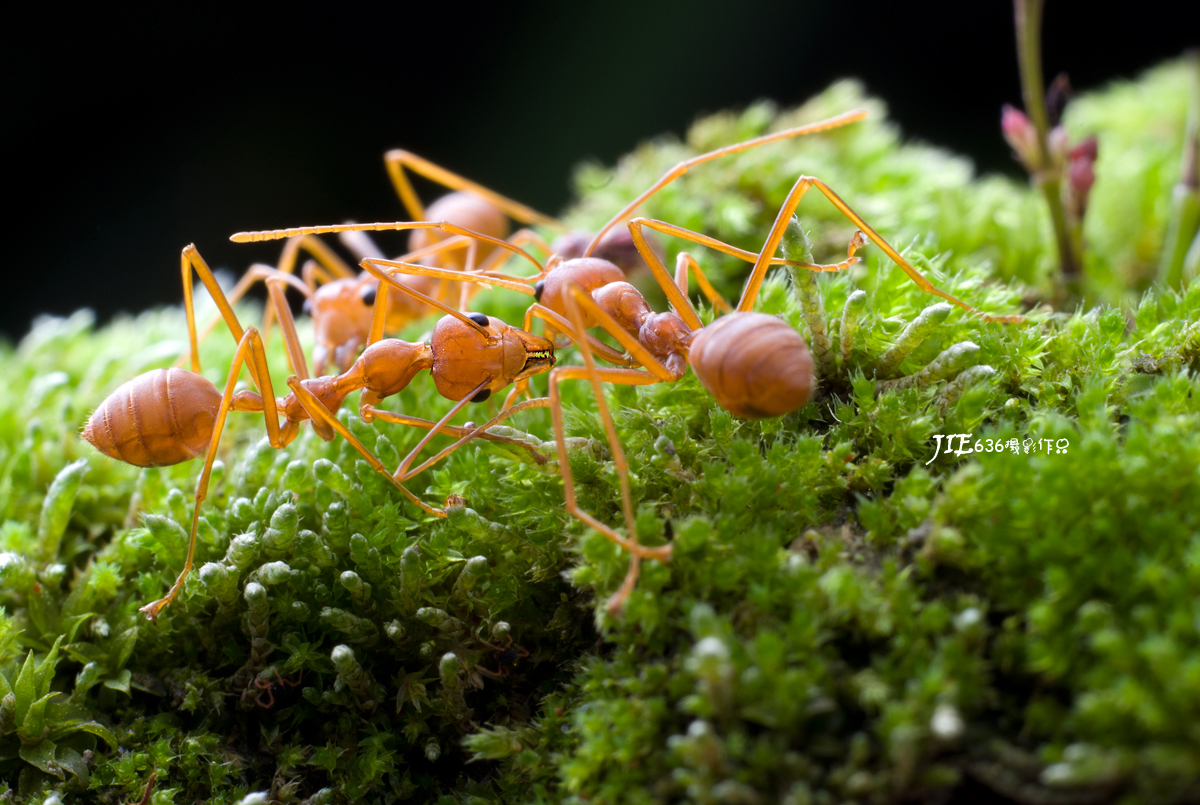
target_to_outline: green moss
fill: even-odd
[[[1200,793],[1200,609],[1200,488],[1200,288],[1150,291],[1129,307],[1033,315],[1025,326],[986,324],[956,308],[947,313],[869,245],[860,264],[794,291],[784,271],[766,281],[757,307],[828,341],[818,397],[781,420],[740,421],[719,408],[691,375],[674,384],[608,391],[629,463],[640,539],[675,544],[671,564],[648,563],[622,617],[609,616],[602,605],[624,578],[627,557],[564,513],[559,475],[489,443],[472,444],[409,484],[423,499],[468,498],[439,521],[403,502],[342,439],[324,444],[308,429],[286,450],[271,450],[255,415],[232,416],[199,527],[198,572],[154,625],[139,618],[137,607],[164,594],[183,560],[197,465],[142,471],[100,457],[76,435],[90,410],[121,382],[183,351],[181,311],[153,312],[97,329],[87,314],[40,322],[18,348],[0,348],[0,672],[15,690],[23,668],[42,669],[45,707],[69,707],[74,731],[55,744],[76,753],[82,772],[53,773],[18,724],[0,720],[0,793],[14,801],[139,801],[154,771],[153,802],[237,802],[257,791],[280,801],[885,802],[929,798],[980,784],[1016,801],[1191,801]],[[902,141],[877,102],[841,83],[799,110],[778,113],[767,104],[698,121],[687,142],[644,145],[613,169],[583,168],[571,223],[591,229],[681,158],[711,147],[866,104],[874,117],[847,129],[759,149],[695,171],[649,203],[643,212],[756,250],[796,175],[819,175],[940,287],[991,313],[1009,313],[1049,292],[1053,247],[1039,198],[1005,179],[973,177],[966,160]],[[1079,99],[1076,114],[1103,135],[1090,233],[1167,199],[1170,177],[1141,195],[1123,193],[1104,155],[1170,167],[1163,144],[1183,118],[1169,102],[1124,115],[1125,89]],[[586,383],[563,388],[580,504],[605,522],[621,524],[617,480]],[[1162,230],[1157,213],[1122,235],[1090,240],[1095,292],[1113,300],[1130,293],[1129,245]],[[798,211],[819,260],[842,254],[854,230],[827,202],[806,199]],[[422,433],[361,422],[344,411],[343,422],[389,464],[411,449]],[[746,265],[691,247],[726,298],[736,296]],[[425,376],[389,404],[426,417],[448,410]],[[232,339],[214,336],[201,350],[206,376],[219,384],[232,356]],[[520,321],[524,297],[498,291],[477,303],[508,321]],[[536,440],[550,438],[549,416],[536,410],[513,421]],[[1173,97],[1173,67],[1144,78],[1145,92]],[[949,364],[958,381],[895,382]],[[282,388],[284,359],[276,338],[269,358]]]

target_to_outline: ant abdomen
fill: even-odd
[[[207,451],[223,396],[215,385],[200,375],[177,368],[151,370],[118,387],[92,414],[81,435],[105,455],[139,467],[167,466],[191,459]]]
[[[646,263],[638,251],[628,230],[624,228],[616,228],[606,234],[592,251],[590,256],[606,260],[616,265],[626,274],[637,271],[648,271]],[[567,260],[584,256],[593,237],[590,233],[574,231],[558,237],[551,244],[551,251]],[[660,260],[664,259],[665,252],[660,241],[650,231],[643,234],[647,243]]]
[[[459,191],[446,194],[434,202],[425,209],[425,221],[448,221],[464,228],[500,239],[508,236],[510,227],[506,215],[492,204],[472,193]],[[451,236],[436,229],[416,229],[409,234],[409,251],[420,249]],[[460,251],[443,256],[430,262],[449,269],[462,270],[464,253]],[[494,249],[492,245],[480,242],[478,246],[477,263],[482,261]]]
[[[696,332],[689,349],[689,361],[696,376],[722,406],[737,416],[748,418],[769,418],[783,415],[802,407],[811,396],[814,383],[814,363],[806,343],[796,330],[777,317],[755,312],[741,312],[727,315]]]

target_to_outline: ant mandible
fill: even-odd
[[[274,397],[262,337],[254,327],[243,329],[213,274],[194,246],[188,245],[181,255],[188,326],[192,345],[192,372],[178,368],[150,370],[118,388],[92,413],[81,435],[103,454],[140,467],[168,466],[206,454],[205,464],[198,481],[186,560],[183,569],[165,597],[140,608],[152,620],[176,598],[193,566],[199,518],[228,411],[263,413],[269,443],[279,450],[294,441],[302,422],[311,421],[317,434],[327,441],[340,434],[371,466],[425,513],[444,518],[445,510],[425,504],[402,483],[476,436],[530,448],[524,442],[485,432],[511,414],[508,410],[479,428],[453,428],[446,423],[469,402],[483,400],[510,383],[550,369],[555,363],[553,342],[480,314],[464,314],[415,290],[368,264],[367,269],[381,282],[367,349],[346,373],[309,379],[292,317],[283,295],[284,278],[270,275],[266,281],[283,330],[292,372],[287,382],[291,392],[285,398]],[[190,279],[193,269],[209,291],[238,346],[223,393],[200,373]],[[367,422],[375,419],[423,428],[429,431],[394,473],[389,471],[335,416],[347,394],[360,389],[359,415]],[[430,344],[382,338],[389,289],[407,294],[448,314],[435,325]],[[438,423],[377,409],[374,404],[402,391],[419,371],[430,370],[439,393],[457,402]],[[435,434],[455,435],[460,440],[414,470],[407,469]],[[468,234],[504,248],[516,249],[502,241],[442,224],[443,231]],[[235,391],[243,365],[258,391]]]

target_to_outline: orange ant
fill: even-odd
[[[303,283],[289,282],[305,296],[304,310],[313,320],[315,341],[313,354],[314,374],[323,375],[329,362],[344,373],[367,343],[379,280],[366,273],[356,273],[330,248],[312,235],[289,239],[276,268],[255,264],[242,278],[228,296],[235,303],[257,282],[294,273],[298,251],[303,248],[315,258],[302,267]],[[509,218],[525,224],[537,223],[563,231],[563,224],[404,150],[393,150],[384,155],[388,172],[405,208],[415,221],[438,220],[518,246],[530,242],[549,255],[552,249],[536,233],[524,228],[509,237]],[[409,239],[409,252],[401,260],[426,260],[427,264],[461,271],[486,273],[499,265],[507,253],[488,241],[434,229],[412,230]],[[412,276],[405,282],[421,293],[464,309],[475,286]],[[391,333],[431,312],[428,306],[411,297],[392,294],[387,311],[385,330]],[[424,208],[405,172],[405,167],[453,190]],[[364,232],[342,232],[342,243],[361,260],[385,256]],[[261,332],[266,339],[272,323],[274,306],[266,307]],[[216,316],[205,325],[200,338],[205,338],[219,322]]]
[[[292,393],[280,399],[274,396],[262,338],[254,327],[243,329],[213,274],[194,246],[188,245],[181,254],[185,302],[192,352],[192,372],[178,368],[150,370],[118,388],[92,413],[81,435],[103,454],[140,467],[166,466],[207,454],[197,487],[186,564],[165,597],[140,608],[152,620],[176,598],[193,566],[199,516],[228,411],[263,413],[269,443],[279,450],[295,440],[302,422],[311,421],[317,434],[327,441],[339,434],[410,501],[428,514],[444,518],[446,510],[425,504],[402,483],[475,437],[532,448],[518,440],[485,432],[510,414],[505,412],[479,428],[451,428],[447,421],[471,401],[479,402],[513,382],[550,369],[555,363],[553,342],[480,314],[464,314],[402,283],[365,261],[366,268],[380,283],[367,349],[345,373],[309,379],[290,310],[283,298],[283,278],[268,276],[267,284],[284,336],[293,373],[286,382]],[[193,269],[209,291],[238,346],[223,393],[200,373],[190,277]],[[378,420],[423,428],[429,431],[394,473],[388,470],[335,416],[347,395],[360,389],[359,415],[366,421]],[[389,290],[406,294],[447,314],[435,327],[429,344],[382,338]],[[420,371],[429,369],[439,392],[456,403],[438,423],[375,408],[382,399],[401,392]],[[458,437],[458,441],[412,471],[408,467],[438,432]],[[244,364],[257,391],[235,391]],[[416,223],[409,228],[435,228],[460,234],[472,234],[452,225]],[[520,250],[494,237],[471,235],[502,248]]]

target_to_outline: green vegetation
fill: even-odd
[[[648,204],[644,213],[756,250],[796,175],[820,176],[939,286],[992,314],[1034,309],[1025,325],[987,324],[922,292],[871,245],[858,266],[793,287],[785,271],[767,280],[757,307],[827,341],[818,397],[784,419],[747,422],[723,412],[696,381],[608,392],[632,471],[640,539],[676,546],[670,565],[647,563],[622,618],[603,609],[625,574],[627,556],[564,513],[559,474],[497,444],[474,443],[408,485],[431,503],[457,493],[469,501],[438,521],[407,504],[342,440],[324,444],[308,429],[285,451],[268,447],[257,415],[233,414],[201,520],[198,571],[156,624],[143,621],[136,608],[164,593],[182,564],[198,462],[144,471],[100,457],[77,434],[88,414],[115,386],[182,353],[186,330],[178,308],[94,327],[89,313],[40,322],[19,347],[0,349],[0,802],[140,802],[155,772],[150,802],[545,802],[880,803],[991,792],[1018,803],[1187,802],[1200,796],[1200,284],[1136,294],[1157,265],[1183,133],[1186,84],[1181,66],[1167,65],[1137,82],[1079,99],[1065,118],[1074,138],[1096,133],[1101,154],[1084,239],[1090,310],[1049,311],[1054,248],[1041,198],[1005,178],[974,178],[967,160],[901,140],[879,103],[844,82],[800,109],[780,113],[767,104],[698,121],[685,144],[667,140],[642,146],[613,169],[582,168],[571,223],[591,229],[678,160],[699,151],[865,104],[872,118],[843,130],[762,148],[695,171]],[[583,508],[619,526],[618,485],[586,382],[565,387],[573,467]],[[840,260],[854,228],[814,192],[797,211],[819,260]],[[387,464],[395,464],[421,432],[363,423],[344,410],[343,421]],[[736,298],[746,264],[691,247],[725,298]],[[389,405],[429,417],[450,407],[423,375]],[[222,335],[201,350],[206,376],[221,384],[235,345]],[[525,298],[500,291],[479,296],[474,307],[519,323]],[[549,415],[531,411],[512,424],[549,440]],[[895,383],[933,365],[957,381]],[[278,389],[286,362],[276,337],[270,354]]]

